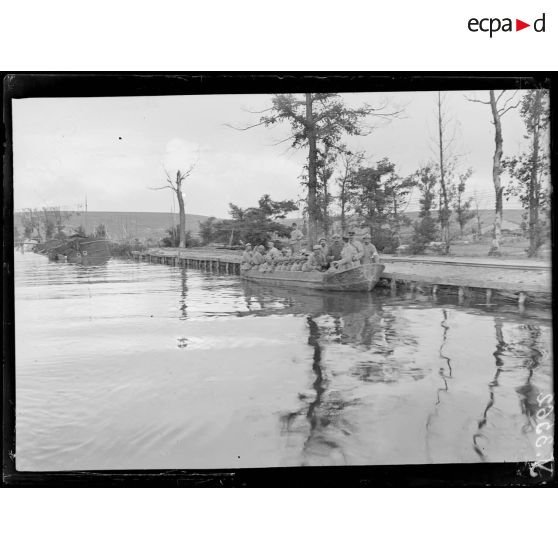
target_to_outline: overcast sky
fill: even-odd
[[[261,195],[268,193],[275,199],[299,198],[302,194],[299,178],[304,160],[304,151],[290,149],[288,143],[277,144],[290,134],[287,126],[236,131],[225,125],[245,126],[256,122],[258,116],[246,111],[264,109],[270,105],[270,95],[214,95],[209,96],[25,99],[13,101],[14,167],[14,205],[16,210],[28,207],[60,206],[64,209],[77,209],[87,199],[90,211],[147,211],[166,212],[177,209],[170,192],[149,190],[165,183],[164,167],[174,172],[198,161],[185,189],[186,209],[189,213],[227,217],[229,201],[241,206],[254,206]],[[378,126],[370,135],[346,139],[349,146],[366,150],[371,162],[387,157],[394,162],[400,175],[408,175],[434,156],[436,92],[406,93],[342,94],[349,105],[356,106],[364,102],[379,107],[386,98],[394,106],[404,108],[404,116],[388,123],[369,119]],[[467,101],[466,96],[488,100],[488,92],[445,92],[447,112],[457,123],[456,151],[462,168],[472,167],[474,172],[468,185],[471,196],[476,189],[482,208],[493,208],[491,169],[494,141],[489,106]],[[517,154],[525,145],[524,128],[517,111],[510,111],[503,118],[504,155]],[[416,209],[416,193],[408,209]],[[516,202],[507,207],[520,207]]]

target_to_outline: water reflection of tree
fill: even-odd
[[[488,421],[488,416],[490,409],[494,406],[495,400],[495,390],[499,385],[499,377],[503,371],[504,363],[503,356],[508,347],[503,336],[503,321],[501,317],[495,317],[494,320],[496,343],[496,348],[493,354],[496,367],[494,377],[489,383],[489,398],[484,410],[482,417],[477,421],[477,430],[473,436],[473,449],[484,462],[486,455],[481,446],[481,440],[487,440],[487,436],[483,431]]]
[[[179,309],[180,313],[179,320],[186,320],[188,316],[187,311],[187,296],[188,292],[187,281],[187,268],[180,268],[180,280],[181,292],[179,300]],[[186,337],[182,336],[177,339],[177,344],[179,348],[186,348],[188,344],[188,340]]]
[[[481,447],[482,440],[488,440],[486,433],[486,428],[489,423],[490,411],[495,406],[495,399],[500,377],[505,368],[504,358],[507,353],[511,356],[522,357],[522,365],[527,371],[525,383],[516,388],[519,398],[520,409],[525,418],[525,422],[521,430],[524,434],[533,430],[536,424],[536,415],[541,406],[536,399],[540,391],[533,382],[534,371],[539,367],[542,355],[539,345],[541,333],[540,326],[533,324],[528,324],[521,326],[520,331],[527,332],[526,339],[521,339],[520,345],[505,341],[503,334],[503,319],[495,316],[494,320],[495,328],[496,348],[493,354],[495,361],[495,375],[488,385],[489,391],[489,397],[483,413],[477,424],[477,430],[473,436],[473,447],[475,451],[484,462],[487,453]]]
[[[445,354],[445,349],[447,342],[449,329],[448,318],[448,311],[444,308],[442,311],[443,318],[440,324],[442,328],[442,337],[439,352],[440,358],[445,362],[445,366],[439,367],[438,374],[443,382],[436,390],[436,398],[433,409],[427,417],[426,424],[426,447],[429,458],[431,458],[430,438],[432,434],[432,426],[434,419],[438,417],[439,409],[442,399],[442,393],[449,393],[449,388],[448,379],[453,378],[453,371],[450,357]]]
[[[308,316],[307,321],[309,331],[308,344],[313,348],[312,361],[312,368],[313,380],[312,387],[313,393],[308,399],[305,395],[302,400],[310,401],[297,411],[285,414],[281,418],[285,432],[290,433],[294,431],[296,427],[295,423],[302,417],[306,418],[308,432],[302,448],[303,465],[307,464],[310,457],[320,454],[320,449],[328,454],[333,450],[337,450],[346,463],[346,460],[340,445],[329,436],[326,431],[330,427],[339,427],[339,413],[347,404],[339,398],[330,397],[326,399],[326,393],[329,383],[324,371],[322,360],[322,347],[320,341],[320,329],[314,317]],[[348,434],[342,427],[340,430]]]
[[[179,306],[181,315],[180,319],[187,320],[187,294],[188,290],[187,285],[187,272],[186,268],[180,268],[181,275],[180,279],[181,283],[181,289],[180,304]]]
[[[407,375],[415,380],[423,378],[425,374],[425,370],[419,368],[410,362],[394,361],[395,348],[404,346],[409,347],[417,345],[417,340],[411,331],[407,330],[404,317],[395,313],[392,309],[382,307],[378,305],[373,312],[358,312],[344,318],[344,334],[340,339],[340,343],[353,346],[361,352],[360,362],[356,362],[350,373],[362,382],[394,382],[399,381],[402,375]],[[347,322],[353,322],[353,327],[347,329]],[[358,327],[354,327],[354,323],[358,324]]]
[[[369,298],[334,296],[323,297],[321,311],[306,316],[308,328],[308,344],[312,349],[312,386],[311,395],[304,393],[299,396],[302,402],[300,409],[282,416],[283,433],[306,432],[303,448],[303,463],[307,464],[313,458],[346,462],[343,450],[343,438],[352,434],[356,428],[348,418],[347,409],[360,403],[349,386],[339,391],[331,389],[331,383],[336,374],[335,368],[327,372],[323,356],[323,346],[333,347],[337,344],[352,347],[350,352],[344,350],[336,356],[345,360],[345,365],[340,371],[341,376],[350,376],[357,379],[356,390],[361,382],[376,382],[395,381],[392,374],[386,373],[386,360],[393,357],[394,347],[402,342],[403,337],[409,337],[406,343],[417,343],[413,337],[397,328],[398,316],[390,311],[384,312],[379,302]],[[305,308],[318,310],[316,297],[306,303]],[[346,378],[340,381],[347,386]],[[380,362],[370,360],[380,357]]]
[[[521,411],[525,415],[526,421],[522,429],[524,433],[531,431],[535,428],[537,411],[541,408],[537,398],[540,392],[539,388],[533,383],[533,376],[535,371],[540,365],[543,355],[540,349],[540,343],[541,331],[539,326],[534,324],[525,324],[524,329],[527,333],[527,342],[525,345],[528,352],[526,355],[523,363],[528,372],[525,383],[515,389],[519,396]]]
[[[268,290],[264,287],[248,283],[243,284],[244,299],[247,311],[240,311],[235,314],[240,317],[247,315],[257,314],[270,315],[290,311],[297,306],[296,300],[291,296],[287,296],[286,292],[278,296],[273,290]],[[258,303],[259,307],[254,307],[254,302]],[[271,302],[274,304],[269,304]]]

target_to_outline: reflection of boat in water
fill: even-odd
[[[242,276],[248,280],[268,285],[284,287],[299,287],[327,291],[371,291],[377,283],[384,269],[383,264],[367,264],[344,270],[329,272],[309,271],[311,272],[282,270],[267,272],[262,272],[253,269],[242,271]]]
[[[275,315],[297,313],[314,316],[325,314],[336,316],[365,312],[370,313],[376,313],[381,307],[381,301],[373,294],[369,292],[354,292],[350,294],[335,292],[312,290],[304,291],[300,289],[296,291],[284,286],[279,287],[247,282],[244,285],[244,293],[250,313],[266,314]],[[282,302],[281,306],[277,305],[278,300]]]
[[[59,244],[48,247],[44,250],[51,260],[66,261],[72,263],[77,263],[92,264],[103,263],[109,260],[111,256],[108,240],[104,239],[99,239],[88,237],[75,236],[67,241]]]

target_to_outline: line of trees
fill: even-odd
[[[35,239],[41,242],[52,239],[58,239],[62,240],[66,238],[65,226],[68,221],[74,213],[73,212],[61,211],[59,207],[45,207],[41,208],[27,208],[22,210],[20,218],[22,229],[23,238]]]
[[[449,254],[451,245],[450,223],[456,222],[463,237],[467,223],[476,216],[479,235],[481,226],[477,201],[475,209],[467,188],[473,169],[463,168],[454,149],[455,134],[444,95],[439,91],[436,96],[436,131],[434,157],[409,176],[399,177],[394,163],[385,157],[371,163],[364,152],[352,152],[344,142],[348,137],[367,135],[375,130],[374,122],[380,119],[388,122],[402,114],[387,103],[375,108],[365,104],[356,108],[349,107],[338,93],[277,94],[272,96],[271,105],[259,113],[259,121],[238,130],[287,124],[291,133],[278,143],[289,142],[292,148],[305,151],[306,159],[300,178],[305,194],[301,208],[307,224],[307,243],[312,246],[321,234],[331,234],[335,214],[334,205],[338,205],[341,228],[345,230],[350,220],[368,229],[379,250],[394,250],[400,243],[400,228],[410,222],[404,214],[412,192],[418,192],[420,209],[418,221],[414,224],[411,250],[418,254],[433,242],[439,241],[442,253]],[[526,211],[530,246],[528,256],[534,256],[544,240],[545,230],[540,217],[549,211],[548,158],[548,92],[544,90],[528,91],[518,101],[517,94],[490,90],[487,100],[469,99],[489,106],[494,128],[493,180],[496,199],[491,254],[498,255],[500,247],[504,197],[518,196]],[[298,206],[293,200],[273,201],[265,194],[256,206],[244,209],[230,204],[231,219],[222,220],[211,218],[201,225],[200,234],[204,242],[263,242],[273,234],[284,234],[288,232],[281,220]],[[526,152],[514,157],[504,157],[502,119],[506,113],[519,107],[530,145]],[[175,177],[167,176],[167,184],[155,189],[170,189],[176,194],[180,211],[179,246],[186,246],[186,235],[183,184],[195,168],[191,166],[185,171],[178,170]],[[502,174],[507,172],[508,183],[503,185]],[[331,188],[337,184],[337,195]]]
[[[14,236],[16,240],[22,238],[34,239],[40,242],[44,242],[50,240],[63,240],[67,239],[69,235],[87,236],[87,233],[82,224],[75,227],[68,233],[68,228],[67,224],[73,215],[79,215],[79,212],[67,211],[61,211],[59,207],[44,207],[40,209],[36,208],[26,208],[20,213],[21,233],[16,225],[14,229]],[[107,230],[105,224],[101,223],[95,227],[92,236],[96,238],[107,238]]]

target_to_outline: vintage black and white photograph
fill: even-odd
[[[528,463],[532,477],[553,470],[554,402],[552,342],[550,116],[549,88],[533,81],[499,88],[471,86],[459,90],[439,79],[428,89],[382,89],[305,92],[73,96],[31,96],[11,99],[13,154],[13,238],[15,345],[15,463],[17,472],[238,469],[299,467]]]

